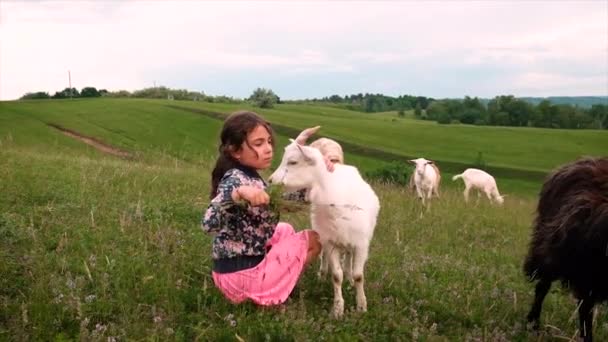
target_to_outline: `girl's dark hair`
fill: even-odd
[[[270,124],[257,114],[249,111],[240,111],[232,114],[226,118],[220,136],[219,155],[212,172],[212,183],[210,195],[211,200],[215,197],[220,180],[227,171],[238,166],[239,162],[232,157],[231,152],[235,152],[242,148],[243,142],[249,146],[247,139],[247,135],[259,125],[264,126],[270,135],[273,146],[275,141],[273,131]]]

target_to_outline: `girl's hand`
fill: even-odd
[[[252,186],[240,186],[233,191],[232,196],[234,201],[244,200],[248,202],[253,206],[266,205],[270,203],[270,198],[268,194],[262,189]]]
[[[329,172],[333,172],[334,170],[334,164],[328,157],[324,156],[324,161],[326,165],[326,167]]]

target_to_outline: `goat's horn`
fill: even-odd
[[[304,145],[306,144],[308,138],[317,132],[321,127],[322,126],[315,126],[317,127],[308,128],[302,131],[295,140],[297,144]]]

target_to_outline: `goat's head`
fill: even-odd
[[[430,164],[433,164],[433,161],[428,160],[424,158],[416,158],[418,159],[409,160],[409,162],[415,165],[415,172],[419,174],[422,177],[424,174],[426,166]]]
[[[295,142],[299,144],[300,145],[305,145],[309,137],[315,134],[321,127],[322,126],[316,126],[314,127],[305,129],[296,137]]]
[[[316,170],[320,165],[325,171],[325,166],[323,158],[320,151],[312,147],[300,145],[294,140],[290,139],[291,143],[286,146],[280,165],[269,178],[269,182],[274,184],[283,185],[286,191],[293,191],[305,188],[311,188],[315,181],[317,173]]]

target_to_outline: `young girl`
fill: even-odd
[[[247,299],[264,306],[280,304],[285,302],[295,285],[305,265],[311,262],[319,254],[321,247],[317,233],[311,230],[295,232],[291,225],[278,222],[279,215],[269,210],[269,196],[265,191],[267,185],[257,172],[271,166],[274,144],[273,133],[269,124],[254,112],[238,112],[231,115],[226,119],[221,134],[220,153],[212,173],[211,203],[204,215],[202,226],[205,231],[215,233],[212,250],[213,266],[212,275],[216,286],[232,303],[239,303]],[[238,201],[246,201],[248,206],[237,205]]]

